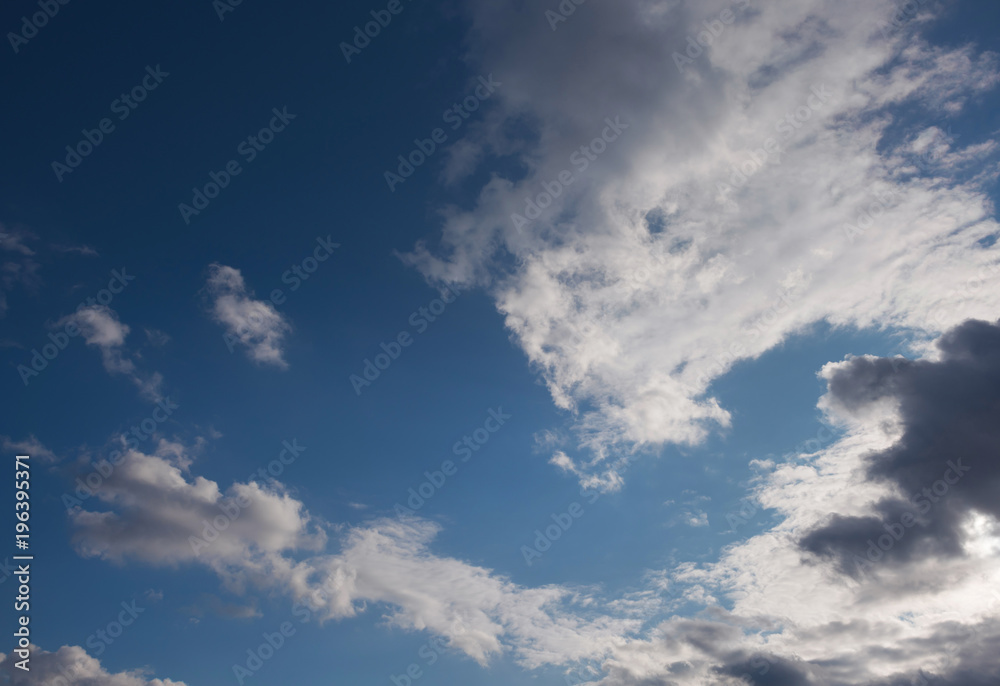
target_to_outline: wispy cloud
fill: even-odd
[[[34,435],[30,435],[26,438],[21,440],[16,440],[4,435],[0,435],[0,447],[6,454],[23,454],[42,461],[52,463],[58,461],[58,457],[49,449],[40,442]]]
[[[8,293],[19,286],[30,291],[37,289],[41,282],[39,275],[40,265],[35,258],[36,252],[28,246],[28,242],[37,238],[34,234],[23,230],[9,230],[0,224],[0,317],[5,315],[8,309]]]
[[[81,308],[56,323],[56,328],[62,328],[69,324],[78,328],[87,345],[98,348],[101,353],[104,367],[109,373],[127,376],[137,387],[142,395],[153,402],[157,402],[162,399],[160,392],[163,377],[158,373],[148,374],[137,369],[135,362],[125,349],[125,340],[130,331],[130,327],[122,322],[114,310],[101,304]]]

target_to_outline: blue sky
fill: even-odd
[[[32,454],[32,672],[0,645],[0,681],[15,684],[454,684],[810,684],[997,683],[997,580],[998,307],[996,235],[998,8],[967,0],[878,2],[623,0],[619,3],[353,2],[277,7],[223,1],[96,8],[70,2],[46,19],[39,3],[15,2],[0,12],[7,39],[0,218],[0,353],[5,371],[0,440],[5,455]],[[852,560],[897,521],[910,493],[939,482],[949,494],[862,572]],[[950,460],[967,459],[979,477],[943,482],[934,475]],[[2,574],[4,626],[15,626],[13,577]],[[190,542],[221,515],[226,527],[200,549]],[[112,642],[101,639],[127,607],[140,608]],[[288,622],[280,648],[260,661],[262,642]],[[378,35],[356,42],[355,28],[374,21]]]

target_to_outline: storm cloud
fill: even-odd
[[[895,493],[876,502],[872,516],[834,516],[802,538],[802,549],[833,561],[843,572],[856,575],[877,561],[900,565],[918,556],[959,556],[963,554],[964,524],[974,511],[1000,520],[1000,360],[1000,325],[971,319],[945,334],[938,342],[939,358],[915,361],[862,356],[834,366],[829,376],[829,399],[833,409],[858,417],[887,402],[897,410],[902,434],[894,446],[867,457],[866,477],[889,485]]]

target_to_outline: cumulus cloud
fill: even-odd
[[[969,317],[992,318],[1000,305],[996,250],[982,247],[999,231],[984,184],[995,176],[996,144],[944,134],[949,121],[997,83],[997,56],[966,45],[941,49],[922,40],[917,19],[884,32],[878,28],[898,10],[889,0],[831,3],[809,0],[750,3],[629,0],[581,6],[553,33],[538,6],[468,3],[472,37],[469,61],[502,81],[480,126],[471,131],[463,158],[484,160],[477,173],[497,157],[515,158],[523,172],[490,177],[472,209],[451,208],[433,249],[421,243],[405,258],[435,283],[476,284],[490,291],[511,332],[546,382],[556,404],[573,415],[582,454],[557,463],[586,480],[600,477],[610,489],[622,483],[608,457],[621,449],[697,443],[732,420],[710,387],[738,361],[755,358],[814,324],[902,329],[921,342]],[[733,13],[711,46],[687,62],[679,59],[696,35],[727,10]],[[599,141],[615,118],[626,128],[609,144]],[[571,173],[571,184],[556,183],[563,169]],[[531,213],[528,200],[547,208]],[[533,217],[526,226],[511,217]]]
[[[215,482],[199,477],[188,477],[175,450],[152,455],[132,451],[95,493],[107,509],[75,508],[69,513],[79,554],[121,563],[133,560],[160,566],[201,563],[216,572],[229,590],[241,594],[251,587],[280,592],[315,611],[321,620],[353,617],[373,604],[386,607],[385,620],[391,625],[410,630],[426,630],[446,638],[453,648],[484,664],[492,657],[509,652],[528,667],[598,658],[640,626],[641,621],[620,613],[597,613],[595,599],[585,591],[554,586],[523,588],[485,568],[432,553],[431,544],[440,527],[423,519],[381,519],[341,531],[338,553],[326,553],[326,528],[279,484],[234,483],[224,494]]]
[[[215,482],[200,477],[188,478],[187,473],[192,460],[189,450],[177,443],[161,442],[153,455],[131,449],[96,491],[96,497],[110,508],[99,512],[76,507],[70,513],[77,549],[82,555],[122,563],[130,559],[152,564],[172,566],[197,561],[207,565],[238,586],[244,582],[247,574],[258,574],[270,568],[283,551],[322,547],[326,535],[314,527],[302,504],[289,495],[277,482],[262,484],[252,481],[235,483],[224,493]]]
[[[287,321],[270,302],[254,299],[252,291],[248,290],[241,272],[234,268],[214,263],[210,265],[206,289],[212,301],[210,307],[213,319],[225,328],[227,345],[232,349],[237,342],[247,349],[248,356],[257,363],[273,365],[283,369],[288,367],[284,357],[283,343],[285,335],[292,329]]]
[[[125,340],[131,328],[120,320],[117,312],[107,306],[101,305],[93,305],[79,308],[76,312],[63,318],[55,324],[58,329],[70,325],[75,326],[80,332],[86,344],[100,349],[104,367],[110,374],[120,374],[129,378],[136,386],[144,397],[154,402],[161,400],[160,388],[162,384],[162,376],[158,373],[149,374],[139,370],[134,361],[125,349]]]
[[[0,654],[0,671],[9,679],[12,686],[47,686],[51,684],[65,684],[65,686],[185,686],[184,682],[150,677],[149,670],[142,669],[116,673],[110,673],[103,668],[98,660],[88,655],[83,648],[76,646],[63,646],[53,653],[43,650],[37,646],[32,646],[31,670],[26,672],[14,666],[19,659],[15,654],[4,655]]]
[[[887,405],[897,413],[900,437],[891,447],[867,457],[866,478],[890,484],[893,493],[876,503],[870,516],[836,516],[801,540],[804,549],[835,561],[842,570],[855,574],[867,567],[866,550],[870,542],[888,534],[894,540],[891,549],[885,552],[886,561],[903,562],[918,557],[964,554],[965,526],[974,513],[989,515],[996,522],[1000,517],[1000,463],[996,458],[1000,449],[1000,325],[971,320],[950,331],[938,341],[939,358],[917,361],[864,357],[826,366],[823,373],[830,385],[827,407],[856,420]]]

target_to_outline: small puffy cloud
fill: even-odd
[[[153,328],[145,328],[144,332],[146,335],[148,342],[155,347],[162,347],[171,341],[170,336],[164,332]]]
[[[108,307],[101,305],[93,305],[81,308],[75,313],[64,318],[60,321],[60,325],[71,323],[78,327],[87,344],[97,346],[105,353],[112,352],[123,345],[127,336],[130,331],[130,327],[120,321],[116,312]],[[105,360],[110,372],[115,366],[123,366],[128,369],[127,363],[115,360]]]
[[[270,302],[254,299],[252,291],[248,290],[240,270],[213,262],[210,266],[206,288],[211,301],[210,309],[213,320],[225,327],[227,344],[231,350],[236,342],[245,347],[250,358],[260,364],[270,364],[283,369],[288,366],[284,359],[283,340],[292,327]]]
[[[93,305],[80,308],[74,313],[63,318],[56,323],[56,328],[64,328],[68,323],[77,327],[86,344],[97,348],[101,351],[104,368],[111,374],[120,374],[128,377],[137,387],[142,395],[153,402],[161,400],[160,388],[163,377],[158,373],[147,374],[138,370],[135,363],[125,350],[125,340],[130,332],[130,327],[121,321],[114,309],[101,305]]]
[[[27,671],[16,668],[15,663],[20,659],[16,654],[0,655],[0,674],[4,674],[13,686],[49,686],[53,684],[64,686],[185,686],[184,682],[169,679],[151,678],[148,670],[142,669],[116,673],[110,673],[103,668],[98,660],[92,657],[80,646],[63,646],[53,653],[32,645],[31,670]]]
[[[325,543],[325,533],[313,528],[304,507],[277,484],[236,483],[223,493],[216,483],[202,477],[188,478],[186,472],[192,461],[189,451],[179,444],[162,442],[152,456],[135,450],[127,452],[122,461],[96,491],[96,497],[111,509],[97,511],[75,507],[70,514],[76,548],[84,557],[97,557],[120,563],[130,560],[168,566],[194,562],[203,563],[223,575],[234,574],[234,583],[244,572],[267,569],[275,557],[283,552],[302,548],[315,549]]]
[[[63,244],[55,244],[51,246],[53,250],[62,253],[75,253],[87,257],[99,257],[99,253],[92,247],[85,245]]]

